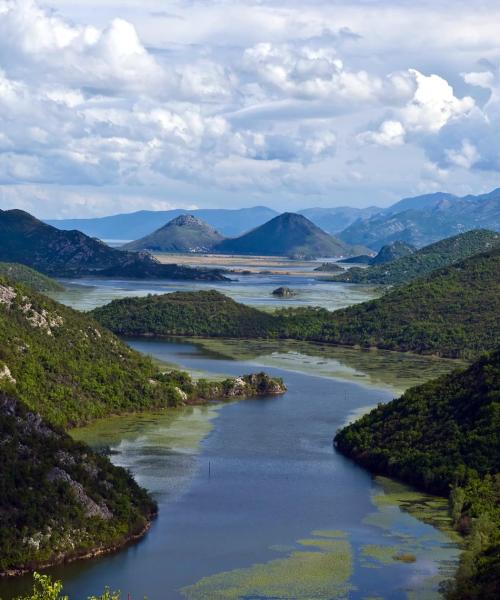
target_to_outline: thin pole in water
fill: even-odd
[[[209,461],[208,469],[209,479],[211,478],[211,462]]]

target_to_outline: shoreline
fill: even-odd
[[[128,546],[134,544],[144,537],[151,527],[154,521],[158,516],[159,512],[156,509],[145,516],[146,521],[141,527],[134,531],[134,530],[119,540],[105,545],[60,555],[49,560],[32,563],[28,566],[22,566],[4,571],[0,571],[0,579],[8,579],[23,576],[38,570],[45,570],[63,564],[69,564],[81,560],[86,560],[114,553],[122,550]]]

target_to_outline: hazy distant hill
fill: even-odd
[[[391,261],[377,264],[373,259],[370,266],[366,269],[354,267],[334,277],[335,281],[354,283],[385,284],[397,284],[409,282],[413,279],[427,275],[433,271],[474,255],[487,251],[500,244],[500,233],[486,230],[473,230],[450,238],[444,239]]]
[[[461,197],[440,193],[405,199],[380,213],[367,219],[356,221],[339,234],[340,238],[348,243],[365,245],[376,250],[388,243],[399,240],[421,247],[444,238],[473,229],[484,228],[500,230],[500,188],[487,194]]]
[[[191,215],[180,215],[151,234],[140,239],[129,243],[123,246],[124,249],[135,251],[146,250],[164,252],[192,253],[209,252],[219,243],[225,239],[217,231],[200,219]]]
[[[278,214],[276,211],[262,206],[248,208],[236,209],[210,209],[188,210],[180,209],[164,211],[150,211],[146,210],[97,218],[81,219],[48,220],[47,223],[63,230],[77,229],[90,236],[106,239],[137,240],[152,233],[158,229],[159,224],[168,222],[181,215],[192,215],[203,220],[225,236],[237,236],[266,222]]]
[[[359,219],[366,219],[382,211],[381,207],[372,206],[365,208],[356,208],[344,206],[338,207],[325,208],[317,207],[300,210],[297,214],[301,214],[328,233],[336,234],[342,231],[347,227]]]
[[[329,235],[302,215],[294,213],[283,213],[240,237],[223,241],[215,248],[219,253],[234,254],[269,255],[295,257],[293,258],[316,257],[336,257],[354,253],[351,247],[347,244]]]
[[[32,215],[20,210],[0,211],[0,261],[21,263],[51,276],[68,277],[78,277],[88,275],[130,277],[139,278],[201,279],[216,280],[225,279],[218,271],[195,269],[173,265],[162,265],[149,255],[122,251],[111,248],[99,240],[89,237],[78,231],[61,231],[36,219]]]

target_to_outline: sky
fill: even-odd
[[[285,211],[317,206],[387,206],[401,198],[444,190],[460,195],[486,192],[500,186],[500,3],[496,0],[465,2],[458,0],[411,1],[401,0],[102,0],[0,0],[0,208],[22,208],[42,218],[90,217],[144,209],[265,206]]]

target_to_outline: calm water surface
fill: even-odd
[[[277,308],[283,306],[321,306],[330,310],[334,310],[371,299],[379,294],[374,287],[321,281],[315,279],[313,275],[309,277],[289,275],[250,275],[237,277],[230,282],[156,281],[119,280],[111,279],[87,279],[65,280],[61,281],[68,288],[64,291],[49,294],[56,300],[80,310],[90,310],[118,298],[167,293],[178,291],[193,291],[215,289],[240,302],[262,308]],[[271,292],[279,286],[288,286],[296,291],[297,295],[289,299],[274,297]]]
[[[332,434],[356,414],[393,396],[390,389],[358,384],[346,379],[269,366],[268,371],[285,379],[289,390],[284,396],[247,400],[218,406],[189,408],[162,414],[108,419],[74,433],[96,447],[106,444],[113,448],[113,462],[131,469],[138,481],[152,491],[159,504],[160,513],[147,536],[141,542],[114,555],[52,569],[52,574],[64,580],[66,593],[81,600],[107,586],[130,593],[135,600],[148,596],[149,600],[204,599],[271,599],[388,598],[436,598],[439,582],[452,572],[459,551],[450,537],[399,508],[402,500],[432,509],[444,517],[444,503],[382,480],[378,481],[333,450]],[[132,347],[190,370],[237,375],[256,369],[253,364],[218,357],[188,343],[131,340]],[[0,595],[19,590],[27,581],[22,579],[0,587]]]

